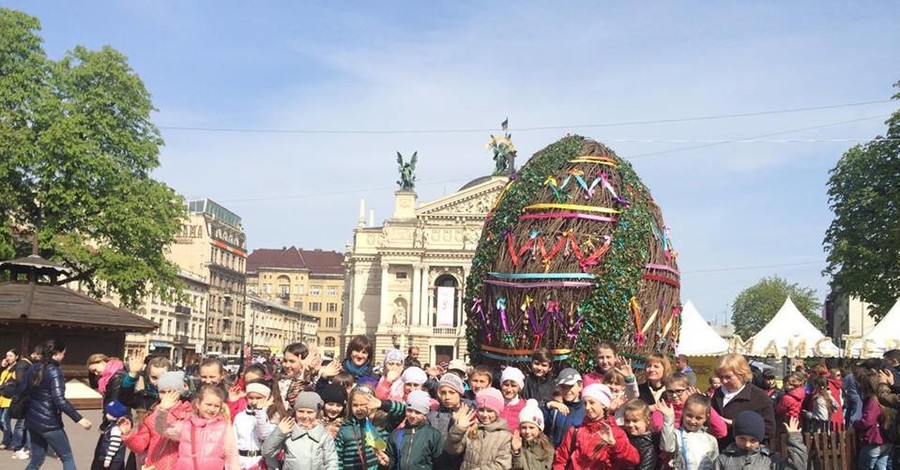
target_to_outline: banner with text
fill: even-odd
[[[456,292],[456,288],[452,287],[441,287],[437,287],[437,316],[436,327],[454,327],[454,308]]]

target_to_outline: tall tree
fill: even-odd
[[[122,54],[107,46],[95,52],[78,45],[58,61],[49,60],[43,50],[39,20],[21,12],[0,8],[0,220],[16,234],[37,236],[40,254],[68,265],[96,296],[106,289],[116,293],[125,305],[136,306],[151,292],[166,298],[173,287],[178,287],[177,267],[164,258],[164,248],[174,240],[184,213],[182,200],[172,189],[148,175],[159,165],[158,156],[162,139],[149,114],[154,110],[148,90]],[[8,251],[11,237],[0,235],[1,252]],[[14,246],[17,255],[29,254],[29,246]]]
[[[759,332],[775,315],[789,296],[801,313],[808,319],[821,331],[824,326],[824,320],[819,316],[821,305],[817,298],[815,290],[792,283],[777,276],[762,279],[754,285],[742,291],[735,299],[732,305],[732,322],[735,328],[735,333],[745,339],[749,338]]]
[[[823,244],[828,256],[828,265],[824,271],[832,276],[831,287],[844,294],[857,296],[872,304],[870,315],[877,319],[882,318],[900,296],[900,110],[894,112],[886,122],[888,128],[885,136],[878,136],[864,144],[857,145],[847,150],[830,173],[828,194],[830,206],[835,216],[826,234]],[[900,92],[892,97],[900,101]],[[900,80],[893,86],[900,88]]]

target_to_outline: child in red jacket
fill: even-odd
[[[795,373],[788,376],[785,382],[785,392],[775,407],[775,412],[776,416],[782,423],[787,423],[790,417],[799,418],[806,395],[802,377]]]
[[[618,470],[633,468],[641,461],[638,451],[633,447],[624,431],[611,419],[607,416],[607,409],[611,401],[611,392],[605,384],[593,383],[583,389],[581,396],[585,411],[584,421],[580,427],[570,428],[557,449],[552,470],[579,470],[583,469]]]

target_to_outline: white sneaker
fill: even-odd
[[[30,455],[29,452],[24,449],[20,449],[12,454],[12,459],[19,460],[26,460],[30,459]]]

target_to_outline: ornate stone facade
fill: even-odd
[[[416,207],[416,194],[410,190],[395,193],[395,214],[380,227],[364,227],[364,208],[345,258],[346,274],[344,313],[342,317],[342,356],[348,338],[363,333],[376,341],[376,360],[380,362],[386,349],[397,346],[404,350],[411,345],[419,347],[421,361],[433,364],[459,357],[464,359],[466,349],[463,304],[465,281],[481,232],[485,218],[507,181],[504,175],[474,180],[455,193]],[[445,305],[438,309],[438,291]]]

